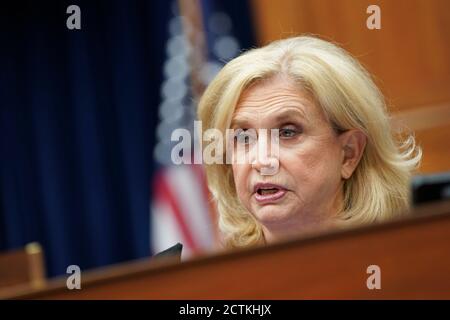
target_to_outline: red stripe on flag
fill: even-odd
[[[201,185],[204,200],[205,200],[208,213],[208,217],[211,222],[211,230],[213,234],[215,242],[218,243],[219,239],[219,233],[217,227],[218,220],[218,216],[216,208],[216,204],[211,193],[208,188],[206,176],[203,165],[192,165],[194,174],[196,174],[197,178]]]
[[[198,251],[198,247],[193,237],[185,220],[177,200],[172,191],[166,178],[164,171],[158,173],[154,185],[154,189],[156,193],[156,198],[168,204],[172,211],[181,230],[182,234],[186,241],[186,245],[190,247],[194,251]]]

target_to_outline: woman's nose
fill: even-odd
[[[279,166],[279,162],[278,158],[269,155],[263,156],[265,157],[257,156],[255,159],[252,163],[252,168],[256,170],[262,175],[274,175],[278,172]]]
[[[279,162],[278,145],[272,141],[269,144],[266,135],[262,135],[260,134],[258,138],[257,148],[253,150],[253,158],[251,163],[253,168],[258,171],[262,175],[273,175],[277,173],[279,168]]]

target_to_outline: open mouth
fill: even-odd
[[[281,189],[277,188],[258,188],[257,191],[258,194],[261,195],[275,194],[276,193]]]
[[[280,186],[272,184],[264,183],[259,183],[255,185],[254,190],[254,195],[256,200],[260,203],[272,203],[279,200],[280,199],[286,194],[287,190],[284,188]]]

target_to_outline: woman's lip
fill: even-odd
[[[254,194],[256,200],[260,203],[267,203],[274,202],[280,199],[286,194],[287,190],[283,189],[279,189],[276,193],[271,194],[267,194],[261,195],[256,192]]]
[[[258,183],[256,184],[255,184],[253,192],[257,194],[258,189],[264,188],[267,189],[273,188],[274,189],[285,190],[285,188],[279,185],[268,183]]]

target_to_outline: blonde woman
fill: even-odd
[[[232,159],[231,163],[206,165],[208,185],[217,203],[219,215],[219,225],[224,237],[226,246],[232,248],[268,243],[314,231],[349,225],[356,225],[380,221],[402,214],[409,206],[409,182],[412,171],[417,167],[421,157],[421,151],[416,147],[412,136],[395,139],[392,133],[385,103],[382,95],[365,69],[343,49],[329,42],[311,36],[301,36],[274,42],[264,47],[248,51],[226,64],[205,91],[198,108],[198,117],[202,122],[203,130],[218,129],[225,137],[232,128],[233,147],[221,156]],[[268,146],[276,141],[278,145],[277,154],[273,155]],[[278,132],[277,141],[265,136],[274,129]],[[263,174],[269,168],[277,168],[272,174]],[[248,155],[250,161],[236,161]],[[266,152],[250,152],[257,148]]]

